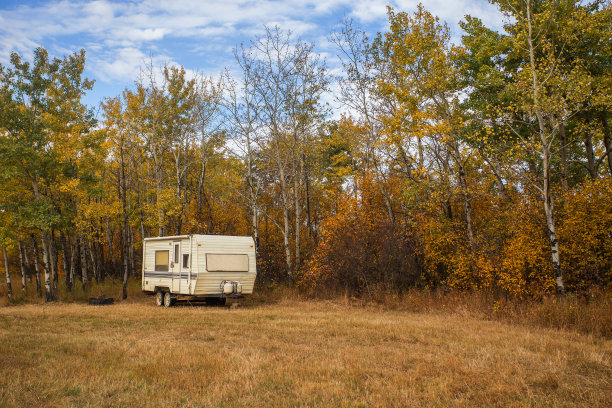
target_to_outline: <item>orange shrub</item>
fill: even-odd
[[[419,270],[416,266],[417,261],[412,241],[405,231],[400,231],[389,221],[382,198],[371,180],[365,179],[359,181],[360,189],[359,197],[348,197],[340,207],[338,213],[328,218],[322,226],[321,239],[305,271],[299,280],[299,285],[311,292],[324,289],[345,290],[358,294],[367,294],[373,285],[382,283],[389,288],[400,288],[415,285],[420,278]]]
[[[568,289],[572,290],[585,291],[590,285],[606,286],[612,284],[612,178],[603,178],[593,182],[589,181],[565,195],[564,203],[559,212],[561,221],[559,225],[560,254],[562,266]]]

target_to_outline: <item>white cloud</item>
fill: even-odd
[[[99,60],[97,56],[93,58],[92,67],[92,71],[101,79],[107,81],[111,81],[115,79],[127,78],[136,79],[139,72],[139,67],[143,65],[147,59],[147,55],[143,53],[140,49],[132,47],[117,48],[112,56],[108,56]]]
[[[355,18],[363,22],[372,22],[377,20],[381,20],[385,18],[387,9],[385,4],[387,3],[376,0],[364,0],[357,2],[350,15]]]
[[[284,29],[291,29],[295,35],[317,43],[317,50],[329,55],[330,69],[337,65],[333,48],[325,39],[333,24],[347,14],[372,31],[382,30],[386,23],[386,4],[390,3],[396,10],[413,11],[419,0],[294,0],[274,1],[252,0],[136,0],[128,2],[104,0],[52,0],[34,5],[22,5],[8,9],[0,7],[0,63],[6,63],[12,50],[29,57],[36,46],[45,46],[52,54],[61,55],[67,51],[85,48],[88,52],[88,69],[97,79],[111,84],[118,82],[125,84],[135,79],[143,62],[151,57],[154,63],[183,63],[182,58],[196,59],[200,57],[200,68],[209,72],[214,68],[220,70],[223,64],[232,64],[233,57],[230,51],[233,46],[262,34],[264,25],[278,25]],[[423,0],[425,7],[453,27],[467,13],[483,19],[486,24],[495,28],[501,27],[501,15],[486,0]],[[176,50],[180,43],[182,50]]]
[[[392,6],[398,11],[411,11],[416,10],[418,4],[422,3],[426,10],[439,17],[442,21],[446,21],[451,27],[455,26],[459,21],[463,20],[466,15],[471,15],[482,19],[487,26],[498,29],[502,28],[502,23],[501,14],[497,11],[496,7],[487,1],[477,0],[425,0],[421,1],[417,0],[394,0]]]

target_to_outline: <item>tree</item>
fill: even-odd
[[[386,175],[380,149],[382,120],[379,114],[382,103],[376,90],[378,73],[376,67],[371,43],[363,31],[356,27],[352,20],[345,19],[335,31],[331,33],[330,39],[335,45],[344,70],[344,75],[337,78],[340,90],[336,98],[354,119],[357,126],[361,127],[360,137],[354,139],[354,147],[355,159],[360,158],[360,165],[366,173],[373,171],[375,175],[375,181],[384,198],[388,217],[391,223],[395,223],[395,213],[390,193],[387,184]]]
[[[57,273],[53,257],[50,238],[51,230],[59,226],[61,218],[53,196],[53,187],[67,176],[78,180],[78,174],[71,173],[72,162],[75,157],[73,147],[83,145],[76,143],[95,123],[92,113],[81,102],[82,95],[93,86],[93,82],[82,78],[85,61],[85,50],[65,57],[49,59],[47,51],[40,47],[35,50],[32,65],[16,53],[11,54],[11,68],[0,67],[2,83],[2,97],[0,101],[1,122],[0,153],[0,162],[12,175],[17,183],[31,186],[32,201],[21,208],[22,225],[41,230],[45,271],[45,300],[55,299],[50,280]]]
[[[403,12],[396,13],[389,9],[390,32],[378,36],[373,45],[375,60],[381,67],[377,80],[377,90],[384,98],[386,102],[385,110],[382,117],[384,133],[403,155],[410,155],[410,146],[397,141],[405,140],[405,136],[416,139],[419,158],[417,168],[419,172],[423,165],[422,141],[424,137],[428,136],[439,142],[456,164],[457,179],[462,197],[467,237],[470,247],[474,248],[473,216],[466,172],[466,162],[471,157],[463,146],[460,138],[463,128],[463,113],[460,107],[459,98],[462,88],[458,66],[463,50],[450,43],[450,32],[447,24],[440,24],[438,19],[419,5],[413,16]],[[408,157],[405,161],[413,164],[416,160]]]
[[[569,63],[563,42],[569,41],[559,31],[557,36],[550,34],[554,29],[575,16],[571,11],[575,1],[551,2],[535,2],[531,0],[521,0],[511,1],[501,0],[495,2],[510,19],[506,27],[510,49],[508,59],[518,62],[506,67],[512,69],[512,74],[503,88],[512,102],[499,111],[500,119],[511,131],[517,143],[517,148],[525,154],[527,163],[533,163],[525,180],[541,194],[550,245],[552,268],[556,281],[557,291],[562,294],[565,290],[560,261],[552,173],[555,151],[555,143],[560,135],[564,137],[565,122],[579,111],[582,104],[589,98],[588,85],[590,78],[581,59],[574,59]]]
[[[265,161],[271,165],[266,168],[278,182],[283,224],[272,220],[282,233],[287,277],[291,280],[294,267],[299,267],[301,256],[300,230],[302,221],[301,216],[303,205],[301,192],[305,173],[306,153],[305,144],[308,136],[312,134],[313,126],[321,116],[320,98],[327,85],[324,65],[319,56],[313,52],[313,44],[308,44],[299,40],[293,41],[291,34],[276,28],[266,28],[266,35],[253,42],[251,50],[243,52],[241,56],[243,73],[249,76],[246,81],[247,86],[252,86],[252,95],[247,87],[245,94],[250,103],[257,102],[257,118],[260,125],[256,130],[261,133],[256,139]],[[292,258],[290,241],[291,237],[291,206],[294,210],[294,222],[295,254]],[[253,107],[247,112],[255,112]],[[246,128],[250,133],[254,128]],[[248,145],[251,139],[249,134]]]

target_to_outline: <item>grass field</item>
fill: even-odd
[[[284,301],[276,304],[254,305],[232,310],[226,308],[182,305],[168,309],[157,308],[150,299],[99,307],[76,304],[23,305],[0,308],[0,406],[86,406],[293,407],[504,406],[612,406],[612,340],[564,331],[513,325],[442,313],[415,313],[348,306],[324,301]]]

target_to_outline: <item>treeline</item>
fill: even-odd
[[[253,235],[257,243],[260,283],[288,281],[308,291],[347,290],[358,295],[380,290],[400,291],[412,287],[473,289],[521,297],[539,297],[550,292],[581,291],[612,283],[612,146],[610,127],[612,71],[612,9],[609,2],[508,0],[494,2],[508,19],[503,32],[496,32],[469,15],[461,22],[461,43],[452,43],[450,28],[420,6],[413,13],[388,11],[389,30],[370,38],[347,19],[329,36],[342,63],[342,72],[333,77],[315,47],[277,28],[267,28],[264,35],[235,50],[235,65],[217,79],[190,73],[178,66],[144,66],[133,88],[102,102],[98,117],[80,101],[93,84],[83,77],[85,51],[53,60],[42,47],[35,51],[32,63],[13,53],[10,66],[0,66],[0,236],[10,294],[9,257],[21,268],[23,289],[31,281],[48,301],[56,297],[60,276],[68,290],[110,277],[122,279],[125,297],[128,278],[139,273],[143,237],[195,233]]]

